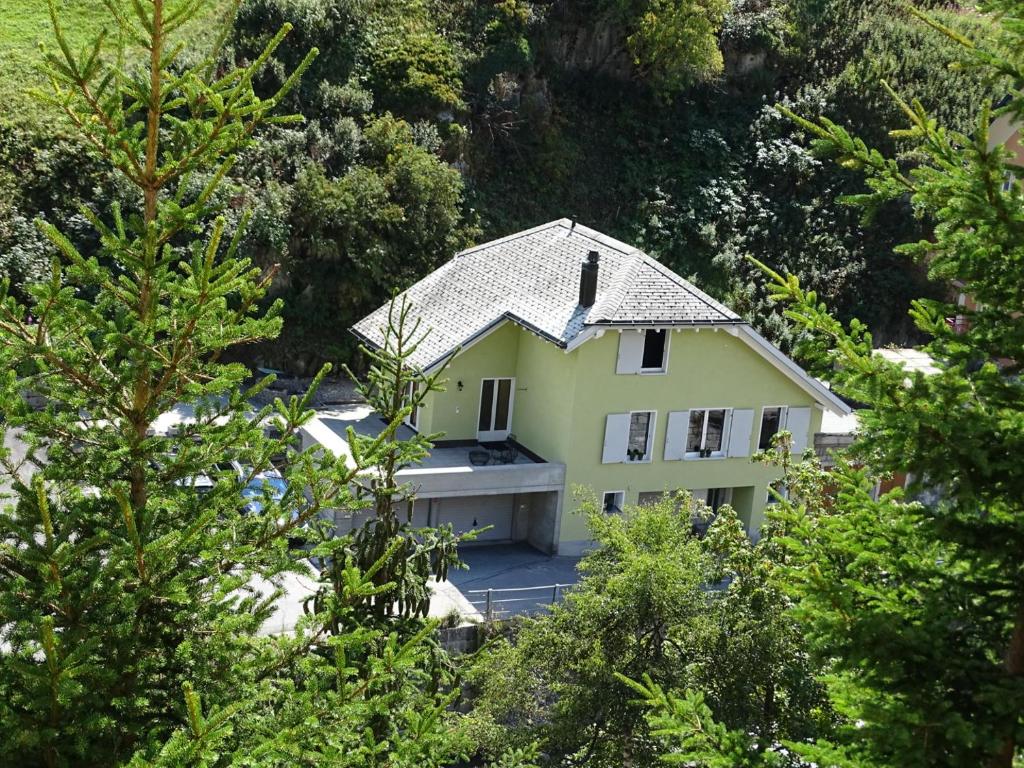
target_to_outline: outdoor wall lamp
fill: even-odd
[[[464,385],[462,381],[460,379],[457,383],[457,388],[460,392],[464,390]]]

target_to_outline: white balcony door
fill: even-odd
[[[511,425],[514,385],[514,378],[482,379],[477,438],[482,442],[506,440],[511,430]]]

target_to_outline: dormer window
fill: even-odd
[[[648,373],[664,372],[666,368],[667,338],[667,332],[665,329],[645,331],[641,367],[641,372]]]

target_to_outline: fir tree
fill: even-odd
[[[238,253],[242,230],[229,234],[216,202],[219,183],[260,126],[290,120],[272,113],[316,53],[311,52],[270,99],[255,96],[253,80],[288,31],[284,27],[250,65],[224,72],[213,66],[219,55],[186,65],[181,29],[204,0],[147,0],[107,3],[112,31],[78,53],[67,45],[54,0],[49,7],[59,51],[46,55],[51,100],[62,108],[79,133],[137,194],[132,210],[83,211],[103,239],[98,257],[84,258],[55,227],[39,225],[60,252],[47,280],[29,287],[27,304],[0,289],[0,419],[5,429],[2,458],[10,504],[0,509],[0,764],[33,766],[186,765],[438,765],[458,751],[458,736],[445,724],[447,700],[427,656],[428,622],[402,637],[385,626],[366,626],[366,603],[396,586],[374,579],[396,547],[362,569],[348,559],[332,571],[333,599],[301,622],[294,637],[258,637],[277,595],[258,588],[304,566],[286,540],[332,533],[319,522],[322,511],[351,505],[350,488],[360,471],[404,450],[390,442],[397,420],[380,439],[360,445],[361,466],[294,448],[295,432],[310,416],[309,395],[256,410],[248,404],[272,379],[249,386],[247,369],[221,360],[230,347],[274,337],[280,330],[279,305],[262,308],[270,277]],[[264,489],[257,513],[244,497],[284,453],[284,495]],[[188,406],[195,415],[167,434],[156,428],[160,416]],[[30,408],[26,390],[46,405]],[[224,469],[232,459],[245,469]]]
[[[1000,109],[984,108],[970,136],[940,126],[920,104],[899,101],[909,125],[894,134],[914,143],[923,164],[908,172],[827,119],[814,122],[789,114],[813,138],[816,151],[866,173],[869,191],[848,201],[871,211],[880,204],[908,195],[918,212],[934,220],[934,237],[899,249],[926,264],[931,276],[968,293],[979,303],[976,308],[959,307],[952,301],[915,301],[910,317],[929,340],[922,348],[935,360],[936,373],[910,373],[875,354],[869,330],[855,321],[844,327],[795,278],[776,276],[775,296],[789,302],[787,314],[806,335],[802,349],[841,395],[863,404],[855,455],[873,474],[908,473],[920,501],[908,502],[898,493],[874,501],[866,473],[846,468],[837,472],[835,501],[816,490],[783,507],[789,547],[789,573],[809,633],[819,654],[835,665],[830,687],[837,708],[852,723],[839,745],[852,762],[876,766],[985,766],[1010,768],[1024,741],[1024,464],[1024,391],[1020,375],[1024,354],[1024,200],[1020,181],[1004,184],[1013,171],[1004,147],[989,148],[989,124],[999,114],[1024,123],[1024,29],[1021,2],[997,0],[983,4],[998,24],[999,36],[978,47],[921,14],[921,18],[964,45],[968,60],[1007,84],[1009,97]],[[835,762],[837,753],[831,749],[811,755],[821,764]],[[948,320],[958,314],[967,320],[957,328]]]
[[[450,567],[464,567],[457,555],[457,543],[473,538],[471,534],[456,535],[450,524],[441,527],[419,528],[412,524],[416,489],[398,482],[398,472],[424,459],[440,434],[427,435],[417,432],[407,440],[399,440],[392,432],[372,440],[350,433],[356,462],[366,465],[367,448],[375,455],[374,464],[362,483],[360,497],[372,503],[372,514],[353,535],[351,545],[357,566],[368,568],[388,553],[386,564],[375,573],[375,584],[395,583],[395,588],[372,601],[372,609],[377,616],[425,617],[429,611],[430,599],[429,579],[446,580]],[[404,296],[390,303],[387,324],[383,329],[383,346],[379,351],[362,346],[361,351],[370,363],[365,383],[360,385],[360,393],[386,424],[406,423],[416,414],[429,393],[443,389],[443,376],[447,363],[427,375],[409,362],[429,333],[429,329],[422,329],[420,320],[411,318],[412,306]]]

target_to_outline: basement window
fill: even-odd
[[[641,373],[662,373],[666,371],[667,353],[667,332],[664,328],[659,330],[649,330],[645,332],[641,366]]]

